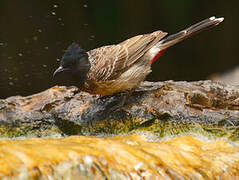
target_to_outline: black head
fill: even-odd
[[[67,77],[65,81],[68,81],[63,85],[67,84],[72,85],[79,86],[85,82],[87,75],[88,72],[90,68],[90,63],[88,59],[88,55],[78,44],[74,43],[72,43],[68,48],[62,58],[60,65],[60,67],[54,72],[53,77],[55,77],[57,76],[62,79],[63,78]],[[61,78],[60,76],[61,74]]]

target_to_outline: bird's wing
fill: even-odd
[[[96,49],[94,49],[88,52],[89,56],[89,60],[91,61],[91,68],[89,74],[91,77],[97,81],[104,81],[116,79],[118,77],[135,63],[151,48],[165,36],[168,34],[161,31],[157,31],[150,34],[140,35],[136,36],[124,41],[117,45],[113,45],[101,47]]]

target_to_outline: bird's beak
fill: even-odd
[[[65,69],[61,66],[59,66],[59,68],[55,70],[54,74],[53,72],[53,77],[54,77],[61,72],[63,72]]]

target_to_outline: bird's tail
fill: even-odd
[[[193,25],[188,28],[177,33],[169,36],[165,38],[156,44],[156,47],[160,49],[160,51],[164,50],[169,47],[187,38],[192,36],[197,33],[215,26],[221,23],[224,19],[223,17],[219,18],[216,18],[213,16],[198,23]]]
[[[216,18],[213,16],[198,23],[193,25],[188,28],[177,33],[166,37],[160,41],[152,48],[151,49],[149,53],[150,53],[153,58],[152,61],[152,63],[156,61],[165,51],[168,47],[172,46],[177,43],[202,31],[213,27],[221,23],[224,19],[223,17],[219,18]]]

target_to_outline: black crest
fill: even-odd
[[[87,78],[87,73],[89,72],[91,65],[89,61],[87,52],[80,47],[77,43],[72,43],[67,49],[65,53],[62,58],[60,67],[55,71],[53,75],[56,79],[60,85],[67,85],[65,86],[74,85],[80,87],[82,86]]]
[[[76,61],[82,59],[83,57],[88,58],[88,55],[85,50],[80,47],[77,43],[73,42],[67,49],[63,57],[62,58],[61,62],[61,66],[66,67],[68,67],[76,63]]]

